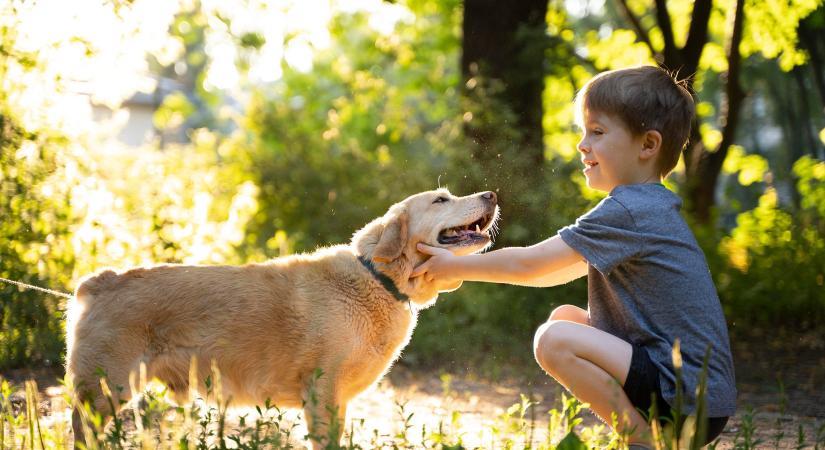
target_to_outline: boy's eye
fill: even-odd
[[[443,203],[449,201],[449,199],[445,197],[437,197],[433,202],[433,204],[439,203]]]

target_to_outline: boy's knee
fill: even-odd
[[[541,325],[537,330],[534,337],[534,357],[541,367],[552,373],[552,368],[560,364],[564,364],[565,359],[575,357],[572,351],[571,328],[571,324],[563,321],[553,321],[551,320]]]
[[[586,316],[586,312],[580,308],[576,306],[567,304],[556,307],[552,312],[549,317],[548,321],[557,320],[568,320],[578,322],[580,322],[583,317],[581,316]]]

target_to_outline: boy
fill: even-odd
[[[682,355],[683,413],[695,412],[696,390],[706,351],[710,348],[706,402],[708,420],[705,444],[716,438],[735,409],[735,390],[733,368],[725,319],[702,251],[679,212],[681,200],[660,183],[675,166],[688,138],[695,105],[689,92],[661,68],[647,66],[606,72],[594,77],[576,97],[577,122],[584,132],[578,146],[588,187],[610,193],[597,206],[552,237],[533,246],[505,248],[483,254],[458,257],[446,250],[419,244],[419,250],[433,256],[415,269],[412,276],[552,287],[588,275],[588,310],[565,304],[555,309],[534,336],[534,354],[540,366],[609,424],[613,413],[618,419],[616,431],[627,434],[632,447],[643,448],[650,444],[650,429],[643,415],[649,411],[653,394],[661,417],[673,418],[671,409],[676,403],[676,377],[672,359],[673,346],[678,339]]]

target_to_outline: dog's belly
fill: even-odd
[[[167,385],[177,398],[185,398],[189,390],[192,375],[197,379],[198,385],[195,389],[201,395],[214,399],[220,390],[220,396],[236,406],[244,405],[248,406],[263,405],[269,400],[270,404],[289,408],[300,407],[306,379],[311,373],[305,364],[280,364],[276,367],[270,367],[266,362],[267,358],[254,349],[244,349],[236,347],[211,348],[174,347],[168,347],[161,353],[154,354],[145,359],[147,363],[150,377],[155,377]],[[245,355],[247,359],[239,360],[237,355]],[[191,365],[193,360],[196,362],[194,373]]]

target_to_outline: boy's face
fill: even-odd
[[[581,160],[585,165],[584,174],[587,180],[587,185],[591,188],[608,192],[620,185],[641,183],[650,181],[650,175],[649,164],[645,164],[639,155],[644,147],[644,136],[634,136],[623,122],[614,116],[596,111],[590,111],[585,108],[583,115],[583,128],[582,138],[576,147],[581,154]]]

